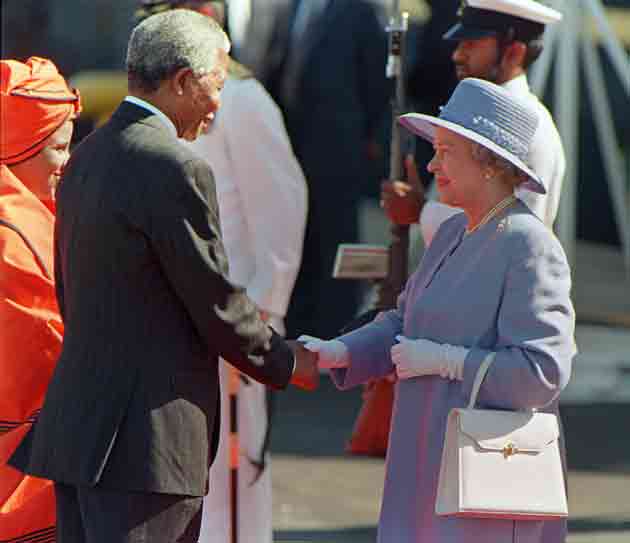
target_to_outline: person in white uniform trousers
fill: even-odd
[[[307,209],[307,190],[304,176],[291,148],[279,108],[256,79],[232,72],[223,89],[221,108],[207,134],[190,144],[192,149],[210,164],[215,177],[223,242],[228,260],[230,280],[247,288],[247,293],[267,316],[272,327],[284,336],[284,318],[300,264]],[[241,384],[238,394],[238,424],[241,453],[238,480],[238,543],[272,543],[272,500],[271,473],[269,463],[256,481],[258,470],[250,460],[259,458],[267,429],[266,388],[250,379],[248,384]],[[209,481],[211,492],[206,496],[199,543],[228,542],[230,533],[229,466],[229,367],[223,360],[220,369],[221,399],[221,434],[218,452],[210,471]]]
[[[258,81],[250,79],[228,79],[223,90],[221,109],[208,133],[192,144],[193,150],[208,161],[215,175],[223,242],[228,260],[230,280],[246,288],[248,295],[268,317],[268,322],[281,335],[285,334],[284,318],[295,279],[299,270],[306,217],[306,184],[301,170],[292,152],[284,127],[280,111]],[[241,451],[238,492],[239,502],[239,543],[272,543],[271,474],[269,463],[253,485],[258,470],[249,459],[258,459],[267,430],[266,386],[250,380],[240,386],[238,394],[238,425]],[[223,361],[220,370],[221,398],[221,434],[219,448],[209,476],[211,492],[206,496],[199,543],[228,541],[230,523],[228,454],[229,442],[228,366]]]
[[[207,133],[192,143],[185,142],[196,154],[208,162],[215,178],[222,236],[232,282],[246,288],[248,296],[257,304],[272,327],[283,336],[285,331],[283,320],[300,265],[307,210],[307,190],[304,176],[290,145],[280,110],[262,86],[245,68],[232,60],[221,98],[221,107]],[[266,387],[250,379],[238,388],[238,426],[241,452],[238,476],[238,543],[272,543],[272,485],[269,461],[262,473],[250,460],[259,461],[267,430]],[[229,457],[229,365],[222,359],[219,370],[221,393],[221,426],[219,447],[209,474],[210,493],[204,498],[202,524],[198,543],[229,542],[231,530]],[[225,25],[226,1],[140,0],[140,16],[146,17],[156,10],[179,8],[193,9],[212,17]]]
[[[562,14],[533,0],[469,0],[463,2],[458,13],[459,21],[445,34],[444,39],[457,41],[458,45],[453,54],[453,60],[458,78],[475,77],[499,84],[515,95],[524,98],[534,107],[538,114],[539,122],[528,156],[528,163],[546,185],[547,195],[536,195],[517,189],[517,195],[548,227],[552,228],[557,215],[563,180],[566,169],[566,160],[561,140],[553,119],[544,104],[530,91],[526,71],[542,52],[542,38],[546,25],[561,21]],[[407,163],[410,183],[398,181],[383,183],[382,203],[390,219],[399,224],[420,223],[425,246],[429,244],[440,225],[447,219],[462,210],[431,200],[425,202],[413,164]]]

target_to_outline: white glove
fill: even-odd
[[[349,364],[349,354],[347,346],[342,342],[338,340],[324,340],[306,335],[302,335],[296,340],[305,344],[304,347],[309,350],[318,354],[318,365],[319,369],[329,369],[346,368]]]
[[[440,344],[424,339],[417,339],[413,340],[400,335],[395,338],[400,342],[391,348],[391,359],[396,368],[396,372],[399,379],[405,379],[429,375],[438,375],[444,378],[463,380],[464,362],[469,350],[463,347],[452,346],[448,344]]]

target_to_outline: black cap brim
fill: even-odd
[[[465,25],[461,22],[456,24],[452,27],[443,35],[442,39],[449,41],[475,40],[483,38],[497,35],[497,31],[489,29],[486,29]]]

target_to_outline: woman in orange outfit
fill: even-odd
[[[35,541],[47,543],[55,541],[55,506],[52,482],[26,476],[6,465],[6,461],[36,418],[61,347],[63,327],[55,296],[53,270],[54,190],[68,155],[74,120],[80,109],[79,95],[71,90],[53,63],[45,59],[32,57],[26,63],[10,60],[0,60],[0,253],[0,541]]]

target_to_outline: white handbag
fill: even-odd
[[[475,409],[478,392],[487,371],[494,359],[494,353],[490,353],[482,363],[475,378],[468,407],[452,409],[448,417],[440,470],[435,510],[437,515],[445,516],[529,520],[547,520],[568,517],[566,493],[559,447],[559,427],[556,415],[531,411],[510,411]]]

